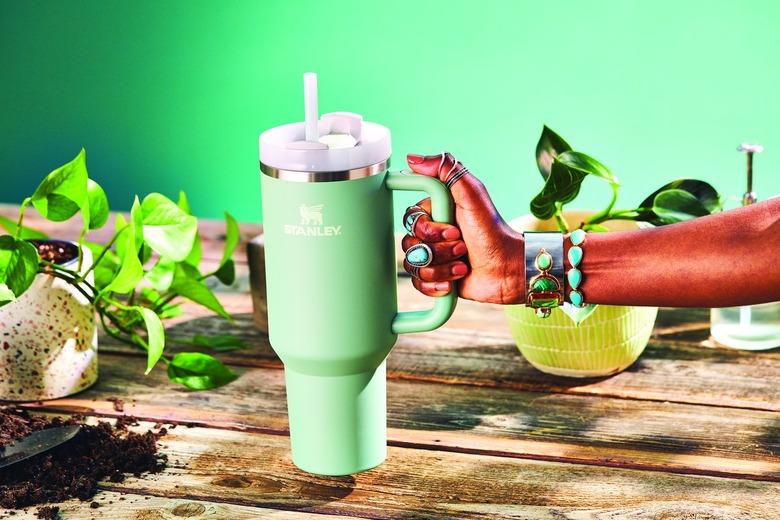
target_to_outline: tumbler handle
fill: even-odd
[[[432,212],[431,216],[434,221],[455,224],[452,197],[450,191],[438,179],[421,175],[411,175],[394,172],[389,172],[386,177],[386,185],[389,190],[420,191],[428,193],[431,199]],[[434,298],[434,308],[423,311],[398,312],[392,322],[392,332],[395,334],[431,331],[443,325],[450,317],[455,309],[458,297],[454,281],[453,290],[444,296]]]

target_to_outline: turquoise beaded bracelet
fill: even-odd
[[[579,268],[584,253],[582,247],[586,238],[586,232],[581,229],[575,229],[569,236],[571,246],[568,251],[567,256],[571,266],[566,275],[568,285],[570,289],[569,296],[570,303],[576,307],[580,308],[585,306],[585,299],[581,289],[583,278],[582,272]]]

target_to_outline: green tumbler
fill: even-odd
[[[452,223],[452,203],[448,189],[435,178],[387,172],[390,150],[390,131],[382,125],[362,121],[362,117],[347,113],[324,114],[318,122],[317,133],[323,142],[307,141],[303,122],[269,129],[260,136],[260,153],[269,331],[271,345],[284,364],[293,462],[307,472],[326,475],[348,475],[380,465],[386,457],[386,359],[399,333],[430,331],[444,324],[455,308],[456,293],[435,299],[432,310],[398,313],[392,190],[426,191],[432,199],[432,219]]]

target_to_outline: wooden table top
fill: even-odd
[[[100,339],[100,380],[93,388],[68,398],[24,406],[52,413],[80,413],[101,418],[118,416],[109,397],[125,399],[124,413],[138,417],[146,428],[157,422],[176,425],[160,442],[171,463],[163,473],[100,484],[99,510],[75,499],[61,504],[63,519],[109,518],[162,519],[176,518],[285,519],[353,517],[368,518],[577,518],[697,518],[780,518],[780,351],[750,353],[716,348],[708,341],[708,311],[699,309],[661,309],[652,339],[640,360],[623,373],[604,379],[574,380],[548,376],[533,369],[517,352],[500,307],[461,301],[451,321],[435,332],[401,336],[388,359],[388,459],[381,467],[350,477],[325,477],[306,474],[291,464],[282,365],[271,349],[266,336],[253,328],[244,249],[238,248],[238,285],[218,290],[219,298],[236,319],[233,325],[191,305],[169,330],[178,337],[212,332],[238,334],[251,348],[217,355],[241,375],[235,382],[214,391],[192,392],[170,382],[160,367],[144,378],[144,354],[103,335]],[[204,260],[216,264],[221,256],[221,223],[203,222]],[[425,308],[431,303],[402,278],[398,289],[402,309]],[[73,237],[79,223],[53,226],[30,218],[28,224],[60,237]],[[256,235],[260,227],[243,225],[244,240]],[[0,214],[14,215],[14,207],[0,205]],[[190,346],[169,344],[170,351],[194,349]]]

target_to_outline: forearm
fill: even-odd
[[[753,304],[780,300],[780,198],[738,209],[677,224],[628,232],[588,233],[581,268],[583,275],[581,289],[586,302],[615,305],[714,307]],[[569,240],[564,243],[568,251]],[[566,270],[570,268],[566,259]]]

